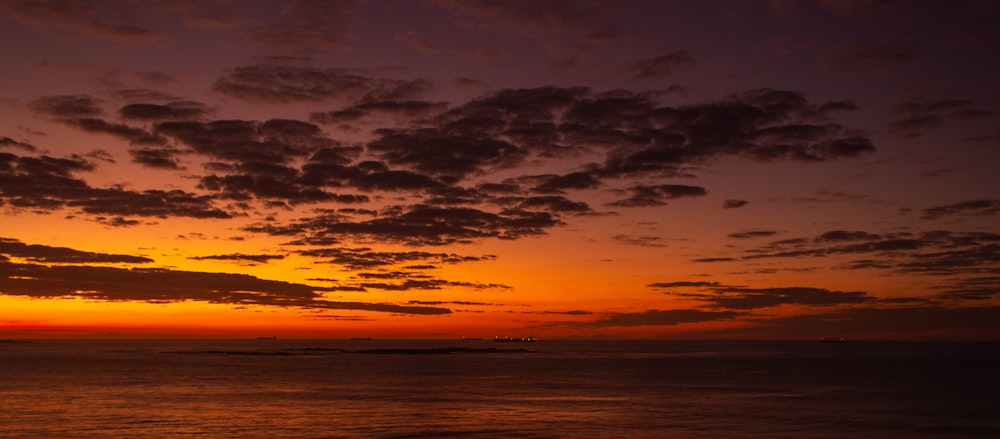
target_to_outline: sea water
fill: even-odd
[[[44,340],[0,343],[0,438],[66,437],[125,438],[220,437],[317,438],[321,437],[750,438],[1000,438],[1000,343],[863,342],[833,343],[803,342],[633,341],[540,341],[536,343],[494,343],[490,340],[387,341],[375,340],[140,340],[70,341]]]

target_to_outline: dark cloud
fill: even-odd
[[[133,162],[137,163],[149,168],[154,168],[172,170],[180,170],[184,169],[180,164],[180,157],[181,151],[175,148],[169,147],[158,148],[152,147],[142,147],[140,148],[133,148],[129,150]]]
[[[464,282],[450,281],[439,279],[406,279],[396,282],[362,282],[358,285],[366,289],[372,289],[392,291],[427,290],[439,290],[445,288],[459,288],[476,290],[489,289],[510,289],[511,287],[499,284],[486,284],[470,282]]]
[[[656,248],[667,246],[662,242],[666,239],[656,236],[634,235],[614,235],[611,239],[623,244],[644,247],[652,247]]]
[[[845,43],[835,48],[828,53],[823,63],[823,68],[826,72],[839,75],[850,75],[874,73],[888,73],[896,71],[909,64],[916,58],[916,43],[911,41],[880,41],[867,38]]]
[[[129,44],[146,44],[159,40],[159,35],[147,29],[130,24],[108,24],[107,19],[119,20],[133,14],[128,3],[79,1],[69,2],[51,1],[11,0],[0,3],[0,12],[6,17],[12,18],[25,25],[47,30],[69,32],[75,37],[84,36],[110,41]]]
[[[407,167],[428,175],[446,177],[460,177],[494,168],[508,168],[520,163],[525,159],[524,150],[511,143],[501,140],[479,137],[452,136],[436,131],[427,129],[416,131],[399,131],[386,134],[368,144],[367,149],[388,164]]]
[[[783,305],[827,306],[833,306],[849,304],[872,303],[877,299],[864,292],[849,292],[833,291],[821,288],[801,287],[759,288],[745,288],[720,286],[712,288],[712,294],[708,294],[697,297],[697,300],[705,302],[707,306],[714,308],[733,309],[743,310],[773,307]]]
[[[209,218],[224,219],[231,218],[231,215],[220,209],[214,208],[210,197],[194,195],[180,190],[165,191],[161,190],[148,190],[140,192],[127,191],[119,189],[93,189],[89,191],[90,197],[68,200],[65,206],[74,207],[80,207],[85,213],[130,216],[149,216],[163,218],[178,216],[197,218]]]
[[[543,233],[561,223],[560,215],[595,214],[586,203],[568,198],[564,194],[615,185],[623,198],[609,204],[618,207],[660,206],[675,198],[707,195],[705,187],[671,184],[632,184],[626,179],[690,175],[691,171],[727,156],[741,156],[760,161],[791,160],[810,162],[851,157],[874,150],[869,140],[850,129],[830,122],[828,113],[850,107],[842,103],[810,104],[803,95],[790,91],[759,89],[733,94],[725,100],[677,107],[661,106],[655,93],[637,93],[621,90],[598,93],[584,87],[499,90],[450,108],[444,104],[411,99],[427,88],[424,82],[383,79],[341,69],[265,63],[235,68],[216,83],[216,89],[270,101],[318,101],[343,97],[349,105],[341,110],[313,114],[313,120],[345,122],[389,117],[390,125],[407,127],[375,129],[368,141],[349,146],[342,145],[312,123],[289,119],[253,120],[204,120],[211,112],[202,104],[139,91],[134,95],[152,100],[127,104],[117,111],[122,120],[140,123],[142,127],[102,119],[99,101],[86,96],[55,96],[35,101],[36,109],[83,130],[114,135],[132,142],[131,160],[149,168],[181,171],[183,156],[202,157],[205,173],[197,177],[199,194],[159,191],[131,192],[116,188],[94,189],[68,174],[39,187],[63,184],[60,196],[16,199],[20,206],[77,207],[88,213],[113,217],[178,215],[223,218],[232,215],[214,207],[213,200],[231,201],[230,209],[250,210],[254,201],[268,208],[284,208],[305,203],[367,203],[374,198],[350,192],[400,192],[408,204],[378,217],[358,218],[350,213],[322,214],[284,224],[271,221],[247,227],[246,231],[296,237],[300,243],[339,242],[348,237],[421,245],[467,242],[490,237],[509,239]],[[554,174],[516,175],[516,168],[525,164],[551,164],[571,158],[604,154],[605,160]],[[499,183],[486,180],[492,174],[505,176]],[[79,185],[70,192],[65,185]]]
[[[729,262],[739,260],[735,258],[725,257],[712,257],[710,258],[700,258],[692,260],[692,262],[701,263]]]
[[[963,215],[969,215],[992,216],[1000,213],[1000,200],[982,199],[977,200],[973,200],[947,205],[931,207],[922,210],[924,219],[936,219],[944,216]]]
[[[133,220],[125,218],[121,216],[117,216],[109,218],[108,217],[98,216],[93,219],[98,222],[107,226],[112,227],[134,227],[142,223],[138,220]]]
[[[222,120],[207,122],[181,121],[162,122],[155,125],[156,134],[175,139],[191,147],[195,152],[214,159],[245,163],[251,162],[283,164],[298,158],[308,157],[323,148],[336,147],[337,143],[323,134],[317,125],[299,121],[284,119],[272,119],[264,122],[237,120]]]
[[[74,119],[65,119],[60,121],[87,132],[111,135],[128,141],[133,144],[145,144],[158,145],[163,143],[163,139],[157,137],[143,129],[124,124],[109,122],[105,120],[97,118],[78,118]]]
[[[287,4],[273,21],[259,24],[249,29],[246,34],[249,39],[255,42],[270,46],[312,49],[339,48],[347,48],[350,40],[347,15],[356,3],[351,0],[298,0]]]
[[[576,47],[607,43],[621,38],[622,33],[620,27],[606,20],[611,11],[602,11],[599,4],[597,9],[580,7],[580,3],[558,0],[536,3],[486,1],[482,0],[458,2],[442,0],[429,3],[441,8],[450,11],[458,22],[467,23],[478,29],[524,38],[560,46]]]
[[[722,207],[726,209],[740,208],[750,203],[745,200],[737,199],[728,199],[724,201]]]
[[[771,236],[778,234],[781,231],[767,230],[752,230],[750,231],[738,232],[727,235],[729,238],[740,239],[748,239]]]
[[[256,64],[236,68],[229,70],[213,84],[213,90],[222,94],[245,101],[267,103],[320,102],[337,99],[352,102],[403,101],[419,99],[432,85],[424,80],[399,80],[366,76],[362,73],[346,69],[270,64]]]
[[[98,253],[81,251],[63,247],[56,247],[34,244],[26,244],[16,239],[0,237],[0,254],[10,257],[22,258],[28,261],[46,263],[153,263],[153,260],[145,257],[128,255]]]
[[[196,301],[232,305],[253,305],[291,307],[315,310],[349,309],[406,314],[448,314],[450,310],[443,308],[381,303],[339,302],[324,300],[318,292],[325,289],[296,283],[260,279],[249,275],[184,271],[161,269],[130,269],[73,265],[49,266],[0,262],[0,294],[41,298],[74,297],[98,300],[168,302]]]
[[[157,41],[161,36],[148,29],[132,25],[118,24],[91,23],[88,29],[90,34],[98,38],[132,44],[148,44]]]
[[[532,191],[543,193],[562,193],[567,190],[577,190],[592,189],[601,185],[601,181],[592,173],[588,172],[574,172],[564,175],[546,175],[526,177],[535,183]]]
[[[681,50],[655,57],[636,60],[628,65],[628,70],[634,75],[635,79],[662,78],[673,76],[677,71],[687,69],[697,64],[694,59],[687,51]]]
[[[743,260],[756,260],[812,257],[817,258],[870,255],[863,259],[857,259],[835,267],[843,269],[876,269],[899,273],[913,273],[939,276],[944,275],[960,276],[987,273],[1000,268],[1000,235],[990,233],[970,232],[929,231],[916,234],[907,232],[874,234],[869,232],[834,230],[822,234],[812,239],[798,238],[773,242],[763,246],[747,249]]]
[[[302,255],[326,260],[330,263],[341,265],[350,270],[360,270],[407,263],[424,262],[432,262],[436,264],[453,264],[463,262],[469,262],[491,260],[496,259],[493,255],[477,256],[466,256],[449,253],[438,253],[419,251],[393,252],[383,251],[376,251],[367,247],[352,248],[342,247],[335,248],[323,248],[298,251]]]
[[[684,197],[694,197],[707,195],[707,191],[702,187],[683,185],[664,184],[652,186],[639,185],[628,188],[629,197],[609,203],[610,206],[623,207],[641,207],[667,205],[666,200]]]
[[[96,166],[81,157],[55,158],[49,156],[31,157],[21,157],[11,154],[0,153],[0,200],[11,206],[51,210],[67,207],[78,208],[86,213],[97,215],[170,217],[181,216],[200,218],[230,218],[229,214],[214,206],[210,197],[197,195],[178,190],[164,191],[160,190],[130,191],[120,187],[94,188],[75,176],[79,173],[93,171]]]
[[[658,282],[649,284],[648,286],[654,288],[665,288],[688,287],[716,287],[720,286],[720,282],[710,281],[675,281],[673,282]]]
[[[860,231],[854,231],[834,230],[822,234],[814,240],[818,242],[833,242],[856,241],[870,241],[882,239],[881,235]]]
[[[961,301],[986,301],[1000,296],[1000,276],[982,276],[960,279],[948,284],[942,285],[941,290],[937,295],[937,298],[945,300]]]
[[[139,103],[131,104],[121,107],[118,112],[123,119],[129,120],[148,121],[171,120],[187,120],[203,118],[209,114],[209,110],[207,106],[198,102],[190,101],[176,101],[165,104]]]
[[[516,239],[524,236],[543,234],[547,229],[562,223],[548,212],[533,212],[511,209],[496,213],[470,208],[442,208],[416,204],[371,220],[353,221],[341,214],[333,215],[326,214],[301,220],[285,226],[258,224],[245,227],[246,231],[267,233],[273,235],[296,235],[305,236],[305,242],[322,242],[330,239],[337,240],[343,237],[363,238],[385,242],[394,242],[409,245],[440,245],[469,242],[483,238]]]
[[[275,260],[280,260],[285,258],[285,255],[265,254],[247,254],[235,253],[233,254],[227,254],[189,257],[188,259],[197,260],[216,260],[242,262],[259,263],[266,263]]]
[[[381,117],[396,119],[396,123],[403,119],[424,118],[429,118],[445,110],[447,106],[445,103],[413,100],[403,101],[376,101],[359,103],[340,110],[310,114],[310,120],[317,123],[335,125],[365,121]]]
[[[425,53],[436,53],[439,49],[437,45],[430,41],[426,36],[414,31],[410,31],[405,33],[397,33],[393,40],[404,45]]]
[[[919,137],[928,130],[942,126],[949,120],[955,120],[964,121],[981,119],[993,116],[993,112],[973,108],[977,105],[974,101],[959,99],[938,100],[918,102],[914,101],[908,101],[895,105],[892,111],[904,116],[889,123],[889,131],[899,136],[910,138]]]
[[[29,108],[39,113],[56,118],[65,119],[87,118],[102,115],[104,112],[98,100],[90,96],[84,95],[57,95],[53,96],[48,96],[36,99],[28,103]]]
[[[591,212],[591,208],[584,202],[573,201],[561,196],[535,196],[523,198],[517,205],[517,209],[528,211],[540,209],[555,213],[584,213]]]
[[[28,143],[17,141],[5,136],[0,138],[0,147],[8,147],[13,148],[15,147],[24,150],[28,152],[36,152],[37,148],[33,145]]]
[[[671,310],[649,310],[639,313],[613,313],[602,319],[586,322],[571,322],[566,325],[578,327],[623,327],[646,326],[675,326],[681,324],[734,319],[733,318],[741,314],[733,311],[709,311],[694,309],[675,309]]]

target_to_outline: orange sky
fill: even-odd
[[[316,337],[443,338],[535,335],[545,337],[722,338],[994,339],[1000,337],[1000,193],[997,116],[1000,105],[1000,40],[993,29],[1000,9],[987,3],[755,2],[504,3],[492,2],[197,2],[187,3],[35,2],[15,0],[0,4],[0,38],[5,58],[0,91],[0,338],[67,337]]]

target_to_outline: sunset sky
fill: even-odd
[[[0,328],[0,338],[69,337],[306,337],[443,338],[509,336],[642,338],[917,339],[1000,339],[1000,3],[988,1],[378,1],[0,1]]]

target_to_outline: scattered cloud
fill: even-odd
[[[917,44],[912,41],[883,41],[867,38],[849,42],[836,47],[827,53],[822,66],[824,71],[831,74],[847,76],[866,74],[886,74],[897,71],[914,61],[917,57],[916,52]]]
[[[16,258],[20,258],[30,262],[47,263],[126,263],[141,264],[155,262],[147,257],[127,255],[98,253],[82,251],[64,247],[57,247],[35,244],[26,244],[16,239],[0,237],[0,255]]]
[[[730,209],[739,208],[747,205],[750,202],[745,200],[739,199],[728,199],[724,201],[722,207],[725,209]]]
[[[628,188],[629,197],[609,203],[610,206],[621,207],[642,207],[666,205],[667,204],[665,200],[683,197],[694,197],[707,195],[707,191],[702,187],[683,185],[664,184],[664,185],[647,186],[639,185]]]
[[[931,207],[922,210],[924,219],[935,219],[946,216],[967,215],[994,216],[1000,213],[1000,200],[982,199],[978,199],[947,205]]]
[[[267,263],[273,260],[280,260],[285,258],[285,255],[265,254],[248,254],[234,253],[232,254],[211,255],[205,256],[196,256],[188,257],[188,259],[197,260],[215,260],[228,261],[256,263]]]
[[[764,237],[773,236],[782,232],[773,230],[750,230],[748,231],[732,233],[726,236],[730,238],[739,239],[748,239]]]
[[[675,326],[680,324],[724,320],[730,320],[741,314],[734,311],[710,311],[695,309],[673,309],[671,310],[648,310],[644,312],[632,313],[612,313],[601,319],[583,322],[567,322],[566,325],[577,327],[590,327],[594,328],[648,326]]]
[[[306,50],[345,49],[349,47],[351,36],[349,30],[347,16],[356,2],[349,0],[297,0],[287,4],[273,21],[258,24],[247,30],[246,35],[251,41],[268,46],[305,49]]]
[[[0,238],[0,294],[41,298],[75,297],[114,301],[140,301],[161,303],[194,301],[233,305],[252,305],[289,307],[316,310],[362,310],[403,314],[443,314],[451,312],[446,308],[385,303],[342,302],[324,300],[321,293],[332,289],[288,282],[267,280],[248,275],[173,270],[162,268],[119,268],[77,264],[123,263],[153,263],[146,257],[88,252],[67,248],[23,243],[17,239]],[[25,259],[26,263],[12,262],[11,258]],[[477,283],[468,286],[481,287]]]
[[[699,282],[682,281],[649,284],[651,287],[672,289],[680,287],[693,288],[707,292],[701,293],[681,293],[667,290],[666,294],[676,295],[706,303],[705,307],[712,309],[745,310],[774,307],[784,305],[796,305],[825,307],[876,302],[876,298],[864,292],[844,292],[812,287],[786,287],[754,288],[724,285],[713,282]]]
[[[641,59],[631,62],[628,66],[628,70],[633,74],[635,79],[667,78],[673,76],[679,71],[688,69],[698,64],[688,51],[680,50],[671,53],[650,58]]]

